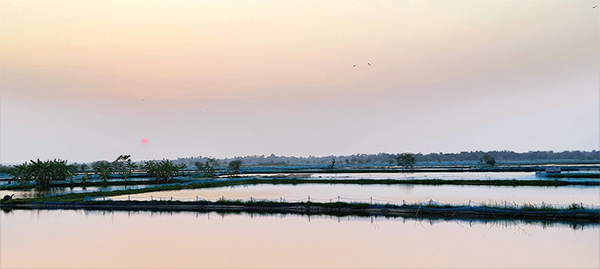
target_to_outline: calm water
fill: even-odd
[[[119,186],[97,187],[88,187],[84,188],[80,187],[55,187],[40,191],[35,189],[25,190],[0,190],[0,197],[4,197],[4,195],[10,195],[14,194],[14,198],[30,198],[43,196],[48,195],[53,195],[69,193],[80,193],[102,191],[110,191],[125,190],[146,188],[150,187],[154,187],[157,185],[134,185],[130,186]]]
[[[311,179],[392,179],[398,180],[409,179],[441,179],[452,180],[456,179],[469,180],[504,180],[509,179],[524,180],[547,179],[547,178],[536,176],[534,172],[498,172],[494,173],[484,172],[450,172],[446,173],[333,173],[313,174],[307,173],[285,174],[246,174],[245,177],[289,177]],[[136,186],[89,187],[82,189],[81,187],[69,188],[52,188],[48,191],[39,192],[35,190],[23,191],[4,191],[0,190],[0,196],[15,194],[15,198],[24,198],[33,197],[51,194],[53,195],[63,193],[77,193],[84,192],[120,190],[153,187],[150,185],[138,185]],[[561,178],[561,180],[570,181],[600,181],[600,179],[580,178]],[[137,178],[134,180],[150,180],[150,178]],[[117,181],[123,179],[112,179],[109,181]],[[197,181],[205,181],[205,179],[194,179]],[[7,182],[3,180],[0,184],[6,184]],[[101,181],[99,178],[94,181]],[[66,181],[61,183],[68,183]]]
[[[422,172],[420,173],[317,173],[311,174],[307,173],[285,174],[247,174],[243,176],[278,177],[292,177],[314,179],[390,179],[399,180],[422,179],[462,180],[532,180],[549,179],[541,176],[536,176],[535,172],[443,172]],[[580,178],[561,178],[561,180],[570,181],[600,181],[600,179]],[[595,169],[593,173],[599,173]]]
[[[507,202],[521,205],[525,203],[538,204],[542,203],[559,204],[581,203],[588,205],[600,206],[600,187],[581,186],[539,187],[462,186],[454,185],[435,186],[421,185],[340,185],[319,184],[280,185],[264,185],[224,187],[207,189],[199,189],[157,192],[112,197],[116,200],[145,200],[156,199],[193,200],[197,199],[214,200],[223,198],[231,200],[244,200],[255,199],[297,201],[306,201],[309,195],[312,202],[321,202],[338,201],[338,195],[340,201],[353,202],[368,202],[383,203],[422,202],[432,200],[444,203],[457,204],[464,204],[469,202],[494,204]]]
[[[574,228],[563,224],[545,225],[519,222],[496,222],[436,221],[408,219],[312,217],[292,215],[229,215],[186,213],[113,212],[56,210],[34,211],[15,210],[8,212],[0,212],[0,267],[5,268],[221,268],[316,268],[332,267],[339,268],[453,268],[489,268],[493,267],[508,268],[599,268],[600,230],[597,224]]]
[[[503,180],[508,179],[527,180],[544,179],[540,177],[536,177],[535,172],[499,172],[495,173],[473,172],[448,172],[444,173],[350,173],[346,174],[342,173],[320,174],[313,174],[311,178],[340,179],[445,179],[452,180],[456,179],[465,180]]]

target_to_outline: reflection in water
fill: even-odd
[[[572,226],[568,224],[514,221],[478,221],[462,220],[316,216],[200,213],[194,212],[125,212],[58,210],[14,210],[0,215],[1,228],[0,233],[0,267],[21,267],[38,268],[61,267],[122,267],[198,268],[297,267],[342,267],[346,268],[417,267],[475,267],[479,268],[502,267],[531,267],[554,268],[599,267],[598,254],[600,250],[600,225]]]
[[[431,217],[369,216],[360,216],[356,215],[338,216],[319,214],[276,213],[233,212],[196,212],[174,211],[130,211],[122,212],[116,211],[120,213],[126,213],[128,217],[143,214],[150,214],[150,217],[172,216],[175,214],[191,214],[198,218],[205,218],[210,219],[211,215],[223,218],[234,216],[246,216],[252,219],[263,217],[273,217],[281,219],[287,217],[303,217],[309,222],[316,219],[324,219],[337,220],[337,222],[360,221],[369,220],[371,224],[375,224],[379,221],[384,220],[391,220],[400,221],[404,223],[408,221],[415,221],[422,225],[427,225],[432,226],[436,224],[449,222],[454,223],[462,227],[477,225],[489,225],[490,229],[495,228],[517,229],[527,234],[523,227],[546,228],[569,228],[573,230],[596,229],[600,229],[600,223],[586,223],[562,221],[527,220],[487,219],[469,219],[453,218]],[[87,217],[89,215],[114,216],[115,211],[95,210],[82,210]],[[4,214],[11,214],[13,210],[5,210]],[[44,210],[32,210],[40,212]]]
[[[333,179],[396,179],[400,180],[413,179],[434,179],[457,180],[510,180],[514,179],[521,180],[529,180],[542,179],[536,176],[535,172],[408,172],[406,173],[326,173],[312,174],[310,178]]]
[[[566,205],[573,203],[582,203],[587,207],[600,205],[600,187],[596,186],[533,187],[527,186],[512,187],[500,186],[471,186],[449,185],[438,186],[422,185],[360,185],[326,184],[275,185],[234,186],[205,189],[197,189],[144,193],[111,197],[115,200],[171,200],[177,200],[192,201],[197,199],[216,200],[223,198],[230,200],[248,200],[253,199],[278,201],[283,200],[291,202],[307,201],[309,195],[312,202],[365,202],[401,204],[405,201],[409,203],[425,202],[431,199],[444,204],[467,204],[470,200],[475,203],[484,203],[492,205],[502,205],[506,203],[513,203],[520,206],[525,203],[539,204],[543,202],[547,204]]]

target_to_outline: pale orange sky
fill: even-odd
[[[0,162],[21,162],[35,158],[62,158],[74,161],[112,159],[121,154],[131,154],[134,159],[172,158],[198,155],[224,157],[249,154],[318,155],[390,152],[454,152],[466,150],[591,150],[599,148],[599,78],[600,18],[598,9],[591,9],[598,1],[182,1],[1,1],[0,6],[0,135]],[[150,139],[149,145],[140,145],[142,137]]]

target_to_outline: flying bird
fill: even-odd
[[[367,63],[369,67],[370,65],[371,67],[371,63]]]
[[[596,8],[598,6],[596,5],[595,5],[591,8]]]
[[[353,67],[354,69],[356,66],[356,64],[354,64]]]

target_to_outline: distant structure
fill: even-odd
[[[558,166],[549,166],[545,168],[545,172],[549,174],[554,174],[561,173],[561,168]]]

